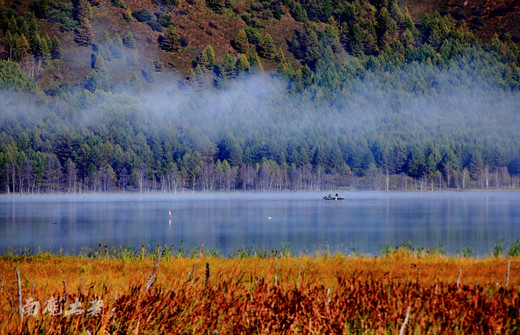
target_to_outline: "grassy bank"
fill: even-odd
[[[215,333],[357,333],[398,333],[404,325],[403,332],[408,334],[517,332],[520,319],[519,314],[520,258],[487,257],[483,258],[450,257],[437,253],[413,252],[405,248],[398,248],[379,257],[333,255],[289,256],[278,253],[269,258],[249,255],[243,257],[225,258],[207,255],[201,249],[197,255],[178,257],[160,250],[133,254],[129,257],[113,257],[108,252],[88,257],[75,257],[46,254],[27,256],[7,255],[1,258],[0,333]],[[61,315],[51,315],[49,305],[52,296],[56,299],[56,313],[61,309]],[[22,308],[27,314],[19,316],[19,282],[22,295]],[[29,315],[36,300],[41,304],[35,316]],[[104,303],[98,313],[92,313],[95,301]],[[73,307],[78,307],[75,315],[63,315],[74,311]],[[18,282],[16,269],[21,275]]]

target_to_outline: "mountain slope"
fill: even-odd
[[[125,50],[125,56],[111,60],[107,63],[115,83],[125,82],[134,74],[171,69],[185,76],[193,76],[197,59],[208,45],[212,46],[217,62],[223,62],[226,53],[232,55],[235,61],[239,54],[233,46],[239,30],[246,29],[253,48],[257,51],[260,40],[269,34],[277,48],[281,48],[284,60],[296,71],[305,63],[291,52],[290,40],[295,31],[303,31],[313,24],[318,32],[326,30],[329,22],[323,16],[328,3],[331,7],[327,13],[336,18],[339,30],[344,11],[343,6],[349,6],[348,2],[337,3],[304,1],[300,2],[288,0],[281,3],[240,1],[221,2],[220,7],[214,4],[220,2],[199,0],[179,1],[152,1],[90,0],[92,44],[100,45],[117,36],[123,37],[131,31],[136,41],[134,50]],[[90,45],[81,46],[76,42],[75,28],[66,27],[70,20],[63,24],[63,16],[75,17],[73,6],[75,2],[39,0],[34,2],[28,1],[4,1],[4,7],[13,9],[20,15],[33,10],[37,13],[40,8],[38,22],[41,36],[57,36],[60,41],[63,56],[58,64],[48,64],[40,74],[35,76],[39,84],[45,89],[56,87],[64,83],[77,85],[87,78],[92,68],[92,49]],[[516,43],[520,40],[520,26],[516,23],[520,14],[519,0],[511,0],[499,2],[490,0],[421,1],[401,0],[398,4],[402,10],[407,9],[419,27],[425,14],[432,15],[436,12],[450,14],[460,22],[465,21],[465,25],[485,42],[497,35],[509,34]],[[158,42],[169,24],[174,25],[184,45],[173,52],[162,51]],[[359,2],[362,14],[372,16],[377,29],[378,11],[371,4]],[[262,67],[270,71],[276,71],[280,65],[280,59],[261,58]],[[152,17],[149,21],[137,16],[144,12]],[[392,2],[382,1],[383,5],[392,6]],[[133,59],[129,62],[125,61],[128,57]],[[21,66],[27,72],[27,66]]]

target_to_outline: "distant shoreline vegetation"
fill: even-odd
[[[449,187],[441,174],[416,179],[405,174],[390,174],[379,168],[369,171],[368,176],[345,175],[337,173],[325,174],[320,166],[316,170],[312,166],[292,167],[285,169],[274,167],[272,171],[268,166],[263,165],[231,167],[225,172],[221,170],[220,161],[210,166],[206,165],[207,175],[201,176],[212,180],[206,182],[190,180],[178,172],[170,171],[168,175],[159,177],[149,177],[138,182],[139,174],[128,175],[124,170],[118,179],[112,171],[98,170],[93,174],[84,178],[67,176],[68,171],[53,172],[67,179],[74,179],[70,184],[67,180],[35,183],[30,181],[36,178],[32,175],[20,176],[26,181],[15,182],[1,189],[0,194],[8,195],[55,194],[87,194],[168,193],[255,192],[313,192],[339,190],[344,192],[355,191],[404,191],[408,192],[429,191],[520,191],[520,176],[512,176],[504,169],[491,172],[487,170],[480,172],[484,175],[477,180],[471,178],[467,169],[459,172],[455,170]],[[48,179],[56,179],[51,174]]]
[[[369,254],[360,252],[354,249],[350,250],[335,248],[318,249],[311,252],[297,252],[292,249],[289,242],[281,241],[281,248],[266,248],[261,245],[244,246],[238,249],[225,253],[218,249],[210,249],[196,245],[190,248],[183,244],[177,245],[143,245],[139,248],[123,246],[115,246],[99,243],[98,248],[84,248],[75,254],[64,253],[63,251],[52,251],[40,249],[36,251],[30,249],[16,250],[11,250],[0,256],[0,260],[10,260],[24,258],[31,258],[76,257],[90,259],[119,260],[146,259],[156,259],[159,255],[161,259],[178,258],[195,258],[208,257],[226,259],[257,258],[302,257],[332,257],[336,256],[351,257],[387,257],[398,254],[416,257],[439,256],[450,258],[507,258],[520,256],[520,239],[508,244],[502,240],[496,242],[487,254],[478,256],[474,254],[474,249],[470,246],[463,246],[460,251],[453,253],[447,253],[442,245],[436,244],[429,247],[417,245],[412,242],[388,243],[382,246],[378,254]]]

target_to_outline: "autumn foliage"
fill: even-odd
[[[516,258],[510,260],[511,278],[504,282],[506,259],[460,259],[424,256],[418,257],[396,255],[378,258],[350,257],[300,257],[228,259],[206,258],[175,258],[160,261],[147,259],[127,263],[116,260],[97,260],[76,258],[3,260],[0,264],[5,281],[2,286],[0,333],[39,333],[54,334],[73,333],[162,334],[166,333],[227,334],[343,334],[352,333],[399,334],[482,334],[517,333],[519,328],[520,295],[517,288],[520,263]],[[84,313],[69,316],[25,315],[21,319],[17,307],[18,297],[16,277],[10,273],[14,267],[34,275],[34,279],[22,275],[23,296],[42,301],[53,295],[60,303],[64,312],[73,301],[82,301],[85,312],[90,301],[104,300],[100,315]],[[42,275],[36,275],[37,271],[45,267]],[[66,278],[66,286],[60,279]]]

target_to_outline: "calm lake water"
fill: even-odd
[[[226,254],[232,253],[243,247],[259,246],[281,250],[287,244],[294,253],[313,253],[319,250],[379,254],[385,245],[406,242],[426,247],[442,245],[449,254],[459,254],[465,247],[472,249],[475,256],[488,255],[498,240],[508,245],[520,238],[520,192],[424,192],[420,193],[372,192],[349,192],[345,201],[323,201],[323,193],[193,194],[55,195],[21,196],[0,196],[0,254],[22,251],[26,249],[60,251],[70,254],[77,254],[91,248],[97,248],[99,243],[140,249],[140,245],[154,246],[158,244],[189,248],[200,246]]]

